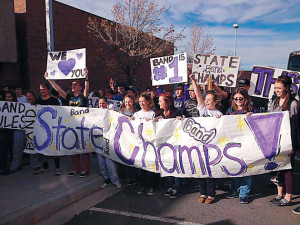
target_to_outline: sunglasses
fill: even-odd
[[[239,98],[234,98],[234,101],[243,101],[245,99],[241,97]]]

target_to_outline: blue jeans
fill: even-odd
[[[16,171],[20,166],[22,162],[23,151],[24,151],[26,144],[26,140],[25,131],[23,130],[14,130],[14,135],[13,154],[13,158],[10,166],[10,170],[12,171]]]
[[[241,177],[233,178],[233,192],[238,193],[239,193],[239,198],[244,198],[249,197],[249,194],[251,190],[252,184],[252,176],[247,176],[245,177]]]
[[[180,189],[180,178],[169,176],[171,177],[167,177],[168,188],[172,188],[178,190]]]
[[[108,179],[110,179],[112,183],[116,185],[121,183],[117,173],[117,168],[116,163],[112,160],[106,157],[99,154],[98,155],[98,160],[100,171],[105,180]]]
[[[40,166],[40,154],[30,154],[30,164],[33,170],[34,169],[39,168]]]

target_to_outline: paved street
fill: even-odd
[[[298,192],[293,199],[295,205],[288,207],[275,207],[269,203],[275,192],[275,188],[267,186],[265,180],[269,177],[266,175],[254,176],[254,185],[251,197],[251,203],[247,205],[242,205],[238,203],[238,199],[225,199],[226,188],[218,188],[216,201],[213,205],[198,204],[197,199],[199,195],[196,191],[181,196],[176,199],[169,199],[163,195],[164,191],[161,187],[154,196],[148,196],[144,195],[140,196],[136,195],[137,186],[132,186],[124,188],[118,192],[115,187],[100,190],[57,213],[51,217],[39,223],[41,225],[65,223],[67,225],[117,224],[149,224],[153,225],[160,224],[240,224],[259,224],[270,224],[274,225],[289,224],[299,224],[300,219],[299,215],[292,214],[291,210],[300,204],[300,197]],[[184,190],[190,190],[193,186],[187,185]]]

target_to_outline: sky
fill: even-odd
[[[234,47],[235,31],[233,27],[234,23],[238,23],[236,55],[241,58],[241,64],[240,69],[247,70],[252,70],[253,65],[268,66],[283,69],[287,68],[289,53],[300,49],[300,0],[294,0],[208,0],[154,0],[158,3],[169,8],[168,12],[161,16],[161,20],[163,24],[169,25],[173,23],[178,34],[185,27],[184,34],[185,38],[181,41],[174,44],[178,47],[177,53],[184,52],[184,48],[186,44],[190,39],[189,30],[190,25],[197,21],[202,21],[205,28],[212,36],[214,40],[215,55],[226,55],[234,53]],[[118,0],[57,0],[57,1],[108,19],[113,20],[111,12],[113,6]]]

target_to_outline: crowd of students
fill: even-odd
[[[128,87],[114,78],[110,78],[109,85],[105,91],[89,92],[89,86],[88,69],[85,70],[86,78],[83,86],[79,80],[73,80],[71,89],[63,90],[53,79],[40,84],[40,94],[38,99],[33,91],[27,91],[26,96],[22,96],[22,90],[19,86],[13,91],[3,88],[0,96],[0,100],[15,102],[27,102],[31,104],[50,105],[60,105],[80,107],[87,107],[87,97],[92,96],[99,98],[98,105],[100,110],[107,109],[107,100],[110,99],[122,101],[120,113],[133,119],[141,119],[158,121],[163,119],[174,118],[181,119],[187,117],[214,117],[219,118],[224,115],[246,114],[246,116],[259,112],[276,112],[289,110],[290,114],[291,135],[293,150],[290,154],[292,165],[295,151],[299,149],[299,134],[298,130],[299,118],[298,113],[299,105],[295,94],[291,91],[292,79],[287,76],[279,76],[274,85],[274,96],[269,100],[261,99],[249,96],[248,92],[250,85],[250,81],[246,79],[240,79],[237,84],[237,88],[231,93],[212,82],[212,90],[208,90],[206,85],[197,86],[194,74],[189,74],[191,85],[181,84],[177,85],[174,93],[167,92],[160,88],[146,88],[146,92],[140,93],[137,88],[132,86]],[[137,194],[154,195],[161,182],[161,178],[158,174],[120,164],[102,155],[98,154],[100,172],[104,178],[104,183],[99,186],[104,188],[112,184],[119,188],[123,185],[133,185],[139,183]],[[24,130],[13,130],[0,128],[0,171],[2,175],[7,175],[16,171],[21,167],[22,156],[26,141]],[[277,171],[270,174],[271,179],[277,186],[278,194],[269,202],[277,206],[290,206],[292,201],[293,175],[292,170]],[[245,177],[231,178],[231,190],[227,193],[226,198],[238,198],[241,204],[248,204],[252,183],[252,176]],[[90,173],[90,153],[71,155],[72,161],[72,170],[66,175],[85,177]],[[62,175],[59,157],[47,157],[39,154],[35,154],[30,156],[33,173],[37,174],[49,171],[48,159],[53,158],[55,165],[55,175]],[[216,191],[216,179],[212,178],[198,178],[200,194],[197,202],[209,204],[214,202]],[[175,198],[182,194],[181,187],[185,179],[167,176],[164,195],[170,198]],[[119,179],[118,167],[122,168],[124,180]],[[300,215],[300,206],[292,211]],[[12,157],[8,161],[8,155]]]

